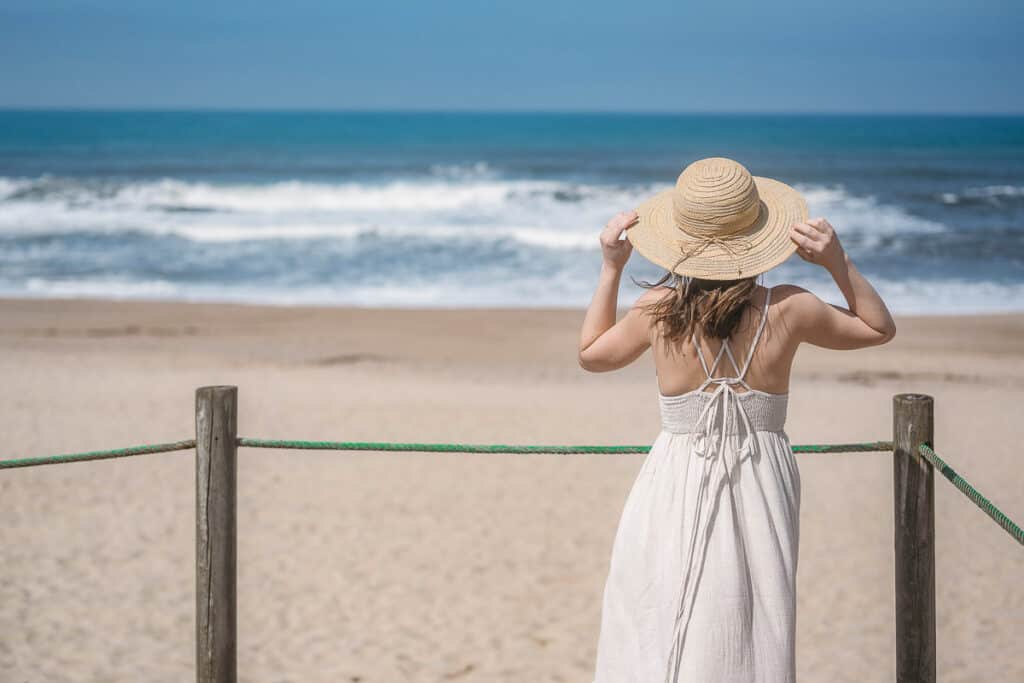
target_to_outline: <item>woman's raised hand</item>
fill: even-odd
[[[822,266],[832,273],[845,264],[845,252],[833,227],[825,218],[814,218],[804,222],[791,225],[790,233],[791,239],[798,245],[797,252],[805,261]]]
[[[788,285],[796,290],[791,308],[796,312],[795,325],[802,330],[803,340],[818,346],[835,349],[853,349],[889,342],[895,335],[895,323],[883,300],[846,254],[832,226],[822,217],[792,225],[790,232],[791,239],[797,244],[797,251],[804,260],[822,266],[828,270],[847,303],[847,309],[827,304],[806,290]]]
[[[637,222],[638,216],[635,211],[620,212],[610,220],[600,234],[600,241],[604,263],[613,268],[621,270],[629,259],[632,251],[632,245],[628,239],[621,239],[623,233]]]

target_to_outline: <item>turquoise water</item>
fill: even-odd
[[[577,306],[587,303],[599,262],[595,235],[609,216],[668,186],[687,162],[706,156],[728,156],[743,162],[754,174],[775,177],[802,190],[814,214],[829,217],[858,264],[900,312],[1020,310],[1024,300],[1024,117],[827,116],[176,112],[1,112],[0,117],[0,294],[20,296],[95,296],[422,306]],[[795,259],[766,276],[766,281],[794,280],[838,301],[822,272]],[[657,269],[635,256],[629,272],[637,278],[657,277]]]

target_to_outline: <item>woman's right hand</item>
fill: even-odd
[[[791,226],[790,233],[791,239],[798,245],[797,252],[804,260],[821,266],[827,269],[830,273],[834,273],[845,265],[846,259],[846,254],[833,227],[825,218],[815,218],[801,223],[797,223]]]

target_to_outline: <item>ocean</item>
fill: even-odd
[[[417,307],[579,307],[588,303],[600,264],[597,234],[608,218],[672,184],[685,164],[706,156],[731,156],[757,175],[771,176],[801,189],[813,213],[830,219],[847,250],[897,313],[956,313],[1024,310],[1024,117],[578,114],[0,111],[0,295],[19,297],[93,297]],[[765,283],[795,282],[838,304],[843,301],[823,270],[794,258],[764,276]],[[662,273],[635,253],[623,281],[623,304],[641,292],[629,279],[654,280]]]

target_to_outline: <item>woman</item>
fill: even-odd
[[[601,234],[603,264],[599,282],[582,327],[578,360],[584,369],[598,373],[624,367],[652,348],[663,424],[628,496],[615,538],[604,597],[594,683],[729,682],[785,683],[795,680],[795,575],[798,557],[800,476],[784,427],[791,363],[801,342],[833,349],[855,349],[889,342],[896,327],[883,301],[846,255],[831,225],[822,218],[808,220],[805,202],[794,189],[772,179],[755,177],[734,160],[714,158],[697,161],[683,170],[675,187],[612,219]],[[756,278],[794,253],[829,271],[847,301],[848,309],[829,305],[796,285],[759,286]],[[650,260],[669,271],[616,323],[616,300],[621,273],[634,247]]]

